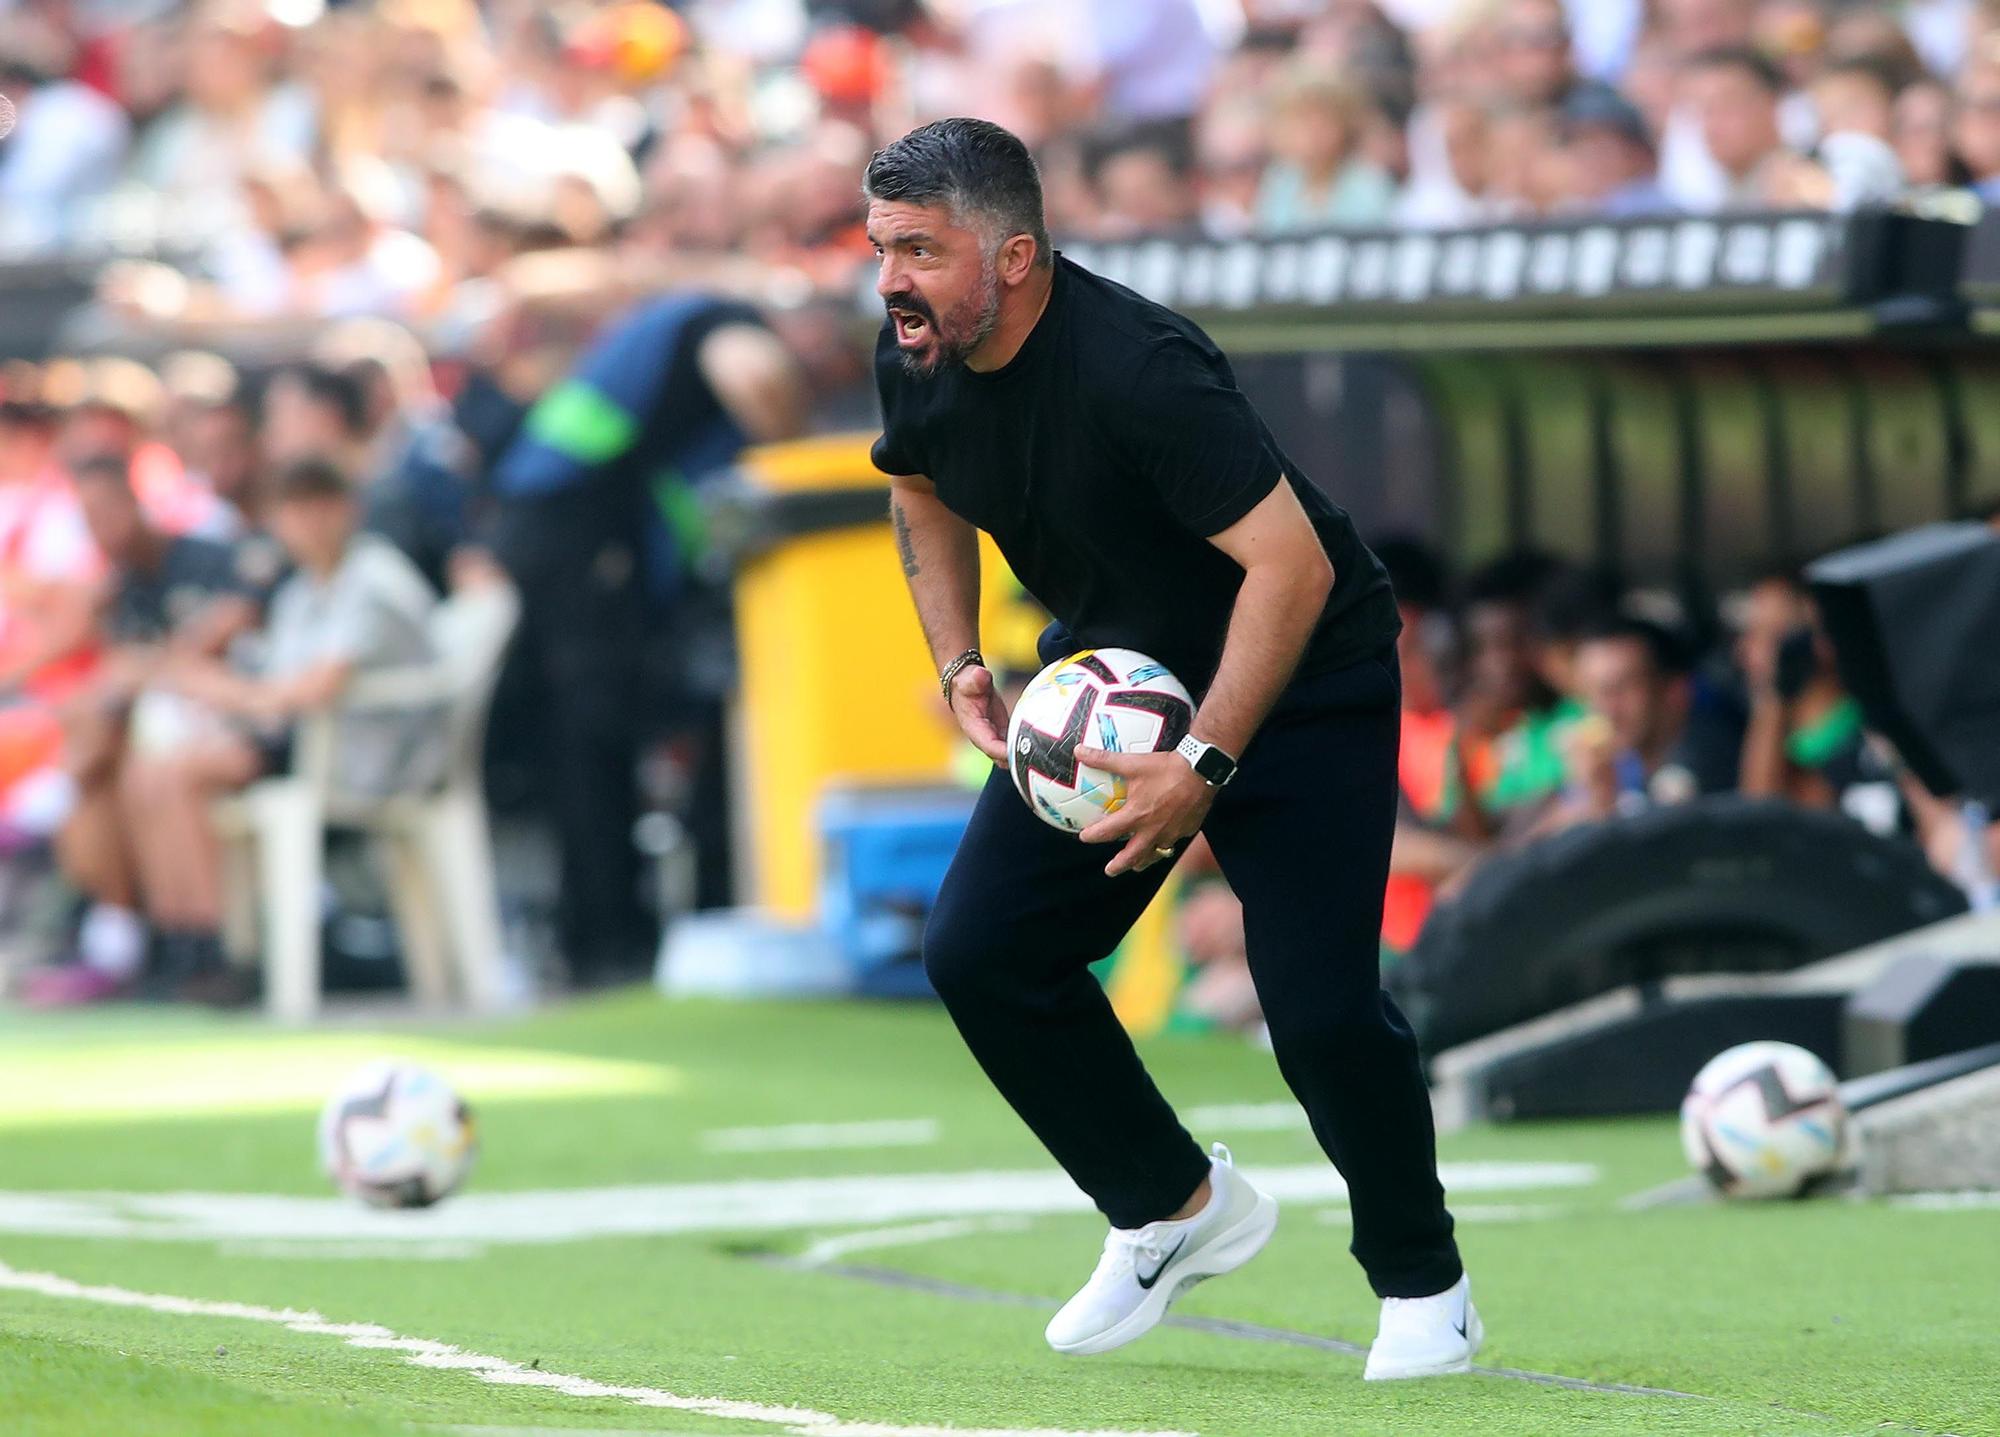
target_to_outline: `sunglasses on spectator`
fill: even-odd
[[[1551,50],[1568,48],[1570,36],[1561,25],[1543,25],[1539,26],[1510,26],[1501,28],[1497,34],[1501,45],[1508,48]]]

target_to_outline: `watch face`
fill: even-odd
[[[1220,750],[1211,746],[1205,750],[1195,764],[1196,772],[1210,784],[1219,786],[1233,776],[1236,766],[1234,762]]]

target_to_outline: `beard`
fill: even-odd
[[[911,291],[902,291],[885,299],[886,309],[907,311],[923,316],[930,330],[929,342],[918,349],[899,349],[899,358],[905,374],[924,380],[938,375],[947,365],[965,362],[997,329],[1001,296],[996,267],[990,262],[983,266],[979,285],[939,318],[925,299]]]

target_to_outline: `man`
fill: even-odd
[[[1972,188],[1988,206],[2000,202],[2000,50],[1989,46],[1981,49],[1960,74],[1955,95],[1951,131],[1953,146],[1971,174]]]
[[[76,493],[92,539],[111,570],[97,632],[106,652],[91,684],[64,708],[65,765],[75,786],[74,802],[57,838],[57,856],[68,879],[94,903],[79,932],[77,962],[33,975],[24,989],[25,1001],[42,1007],[87,1003],[121,994],[139,974],[146,943],[131,847],[133,824],[118,800],[131,707],[177,633],[221,621],[218,609],[233,608],[232,628],[247,628],[253,617],[230,548],[208,539],[168,533],[151,520],[133,490],[126,459],[106,454],[79,462],[73,473]]]
[[[390,540],[407,555],[441,593],[449,589],[450,557],[469,541],[467,507],[474,453],[436,389],[428,358],[416,338],[401,326],[383,319],[354,319],[334,327],[314,346],[317,361],[360,381],[366,397],[369,459],[364,470],[364,527]]]
[[[1570,202],[1577,211],[1614,218],[1635,218],[1674,212],[1674,203],[1659,186],[1653,139],[1640,111],[1616,91],[1602,88],[1582,88],[1562,105],[1561,124],[1569,166]]]
[[[213,996],[231,1001],[245,997],[224,965],[218,935],[222,911],[220,852],[209,811],[216,796],[288,767],[292,726],[301,716],[333,707],[353,678],[372,669],[421,664],[434,658],[428,624],[436,598],[414,566],[387,541],[359,531],[360,504],[350,480],[329,460],[307,457],[282,466],[274,479],[271,525],[297,569],[271,600],[260,666],[252,673],[239,672],[207,654],[173,652],[154,677],[157,689],[191,704],[162,705],[157,726],[148,714],[135,714],[135,728],[167,731],[140,743],[126,764],[121,789],[142,894],[167,971],[214,979]],[[335,732],[332,759],[337,785],[347,792],[386,794],[423,786],[435,779],[443,740],[442,722],[435,713],[399,711],[343,717]]]
[[[1078,747],[1074,757],[1122,776],[1128,803],[1084,832],[1086,843],[1116,845],[1110,860],[1036,820],[999,770],[985,787],[924,936],[926,972],[989,1078],[1112,1224],[1097,1271],[1047,1327],[1049,1344],[1069,1354],[1108,1351],[1150,1330],[1183,1287],[1247,1262],[1275,1227],[1276,1204],[1237,1173],[1222,1145],[1205,1157],[1154,1087],[1090,972],[1152,899],[1183,843],[1202,830],[1245,908],[1251,965],[1281,1067],[1350,1186],[1356,1255],[1385,1303],[1367,1375],[1379,1379],[1467,1370],[1481,1337],[1436,1174],[1430,1111],[1410,1030],[1379,986],[1376,946],[1396,808],[1398,622],[1388,580],[1345,516],[1298,474],[1235,385],[1227,360],[1192,323],[1052,254],[1035,165],[1016,137],[984,121],[950,118],[913,131],[872,158],[864,181],[887,321],[877,348],[884,428],[873,457],[892,482],[892,519],[906,573],[949,705],[970,741],[1004,764],[1008,715],[977,647],[978,529],[988,530],[1027,589],[1055,615],[1041,656],[1112,643],[1151,653],[1203,697],[1180,750],[1126,756]]]
[[[650,971],[659,941],[640,899],[640,856],[631,835],[639,814],[637,769],[649,705],[641,679],[642,660],[670,626],[675,697],[685,702],[707,755],[697,769],[703,792],[691,802],[701,841],[703,906],[726,902],[727,824],[721,821],[720,694],[727,680],[700,669],[727,667],[713,658],[715,615],[692,601],[705,593],[693,582],[703,540],[699,487],[733,462],[746,442],[790,437],[802,423],[806,393],[795,359],[754,310],[734,301],[683,291],[648,300],[616,319],[529,411],[494,472],[495,550],[524,594],[523,623],[512,680],[539,690],[549,732],[535,736],[562,858],[557,929],[572,979],[581,987],[632,981]]]
[[[1760,208],[1768,202],[1767,189],[1774,164],[1785,154],[1779,111],[1784,92],[1783,77],[1772,62],[1754,50],[1726,48],[1705,52],[1690,61],[1684,90],[1709,154],[1726,180],[1720,202],[1710,208],[1725,210]]]
[[[1696,704],[1694,682],[1680,645],[1668,631],[1648,620],[1619,616],[1599,624],[1583,636],[1576,649],[1574,667],[1577,693],[1589,714],[1570,731],[1567,755],[1570,779],[1566,793],[1542,831],[1732,790],[1736,786],[1740,735],[1719,713]]]

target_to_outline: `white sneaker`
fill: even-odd
[[[1385,1298],[1377,1337],[1370,1349],[1364,1374],[1366,1380],[1394,1380],[1467,1372],[1483,1340],[1483,1325],[1469,1297],[1469,1280],[1463,1274],[1451,1288],[1431,1296],[1411,1299]]]
[[[1050,1320],[1045,1338],[1057,1352],[1080,1355],[1108,1351],[1138,1338],[1157,1324],[1180,1294],[1209,1277],[1224,1274],[1246,1263],[1264,1247],[1275,1229],[1278,1208],[1274,1199],[1255,1188],[1235,1170],[1228,1148],[1217,1142],[1212,1151],[1210,1200],[1197,1215],[1178,1221],[1162,1220],[1134,1230],[1111,1229],[1101,1259],[1087,1284]]]

